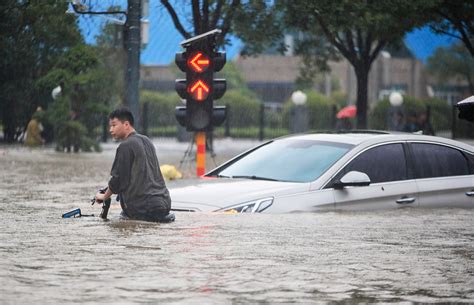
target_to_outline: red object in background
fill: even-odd
[[[355,117],[357,113],[357,109],[355,105],[351,105],[343,108],[337,113],[336,118],[338,119],[349,118],[353,118]]]

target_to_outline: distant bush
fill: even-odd
[[[177,122],[175,116],[175,106],[184,106],[180,99],[175,92],[162,93],[154,91],[142,90],[140,93],[140,102],[141,104],[140,111],[143,111],[143,105],[148,102],[148,110],[146,115],[148,118],[148,123],[150,128],[157,127],[172,126],[176,126]],[[141,113],[141,117],[144,118],[143,113]]]
[[[427,112],[427,106],[431,106],[431,112],[430,121],[432,126],[435,131],[450,129],[451,123],[451,108],[445,101],[435,98],[423,99],[419,99],[409,96],[404,96],[403,103],[400,109],[402,112],[405,118],[412,113],[419,115]],[[388,128],[387,124],[389,112],[391,108],[388,98],[379,101],[369,113],[368,122],[369,128],[374,129],[387,130]]]
[[[230,90],[225,93],[223,98],[215,102],[215,105],[224,105],[228,106],[228,115],[227,119],[230,120],[229,123],[232,128],[242,128],[254,126],[258,126],[259,124],[260,103],[259,99],[252,95],[240,90]]]
[[[100,152],[101,148],[98,142],[95,141],[87,136],[87,129],[81,122],[77,121],[73,121],[69,120],[71,121],[66,121],[59,125],[57,125],[56,133],[56,150],[62,152],[66,151],[69,152],[77,152],[81,151],[85,152],[89,152],[93,151]]]
[[[333,100],[319,93],[314,91],[309,91],[311,92],[306,92],[307,96],[307,100],[305,105],[307,108],[309,123],[308,129],[312,130],[327,130],[332,129],[335,121],[335,114],[334,107],[335,109],[335,104]],[[289,122],[292,109],[295,105],[290,100],[285,103],[284,108],[284,113],[283,117],[286,122]]]
[[[249,138],[258,139],[260,135],[260,129],[257,127],[249,127],[247,128],[230,128],[230,136],[233,138]],[[264,138],[269,139],[278,137],[290,134],[289,133],[288,129],[282,128],[264,128]],[[225,127],[219,127],[214,129],[214,133],[216,137],[225,137]]]

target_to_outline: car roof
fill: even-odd
[[[465,143],[445,138],[419,134],[399,132],[379,131],[373,131],[364,130],[360,131],[334,132],[313,133],[290,135],[278,139],[290,139],[313,140],[325,141],[332,142],[349,144],[353,145],[368,144],[368,145],[382,142],[401,141],[423,142],[440,143],[447,145],[458,147],[471,152],[471,154],[474,150],[474,147]]]

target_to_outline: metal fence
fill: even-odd
[[[261,103],[257,106],[247,110],[243,109],[236,109],[228,106],[227,111],[227,117],[222,126],[215,127],[213,131],[214,136],[219,137],[249,138],[262,140],[287,135],[293,133],[297,133],[320,130],[332,130],[335,126],[335,107],[320,113],[320,117],[326,117],[326,119],[315,122],[311,115],[311,110],[301,106],[287,105],[275,103]],[[142,108],[142,126],[139,127],[143,133],[153,137],[176,137],[181,141],[188,141],[192,135],[179,125],[174,117],[174,109],[165,110],[160,106],[161,113],[157,110],[155,105],[145,103]]]
[[[273,103],[260,103],[258,106],[248,110],[228,108],[227,118],[221,126],[215,127],[212,133],[214,137],[226,137],[256,139],[262,140],[297,133],[337,130],[339,125],[335,115],[339,109],[335,104],[328,107],[300,107],[293,105]],[[165,137],[176,138],[182,142],[190,141],[194,133],[186,131],[185,127],[180,126],[174,116],[174,107],[144,103],[141,110],[141,120],[142,126],[137,127],[141,132],[151,137]],[[441,135],[453,138],[474,138],[474,123],[458,119],[458,108],[449,106],[442,113],[433,111],[430,106],[426,106],[418,111],[418,115],[426,115],[428,122],[432,123],[440,120],[439,116],[442,116],[444,128],[439,129],[437,123],[433,124],[435,135]],[[377,126],[373,129],[385,129],[390,130],[390,110],[379,115]],[[105,142],[108,135],[108,120],[104,116],[102,129],[96,133]],[[377,113],[372,113],[372,122],[376,120]]]

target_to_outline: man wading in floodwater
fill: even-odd
[[[104,194],[99,192],[95,196],[96,200],[100,202],[108,199],[114,194],[120,194],[120,202],[122,209],[122,215],[124,218],[149,221],[162,222],[166,222],[174,220],[174,215],[170,214],[171,200],[160,169],[154,146],[148,137],[138,134],[133,127],[134,121],[132,113],[127,108],[122,108],[112,111],[109,115],[110,133],[114,139],[122,140],[117,149],[116,154],[111,171],[111,177],[108,184],[108,188]]]

